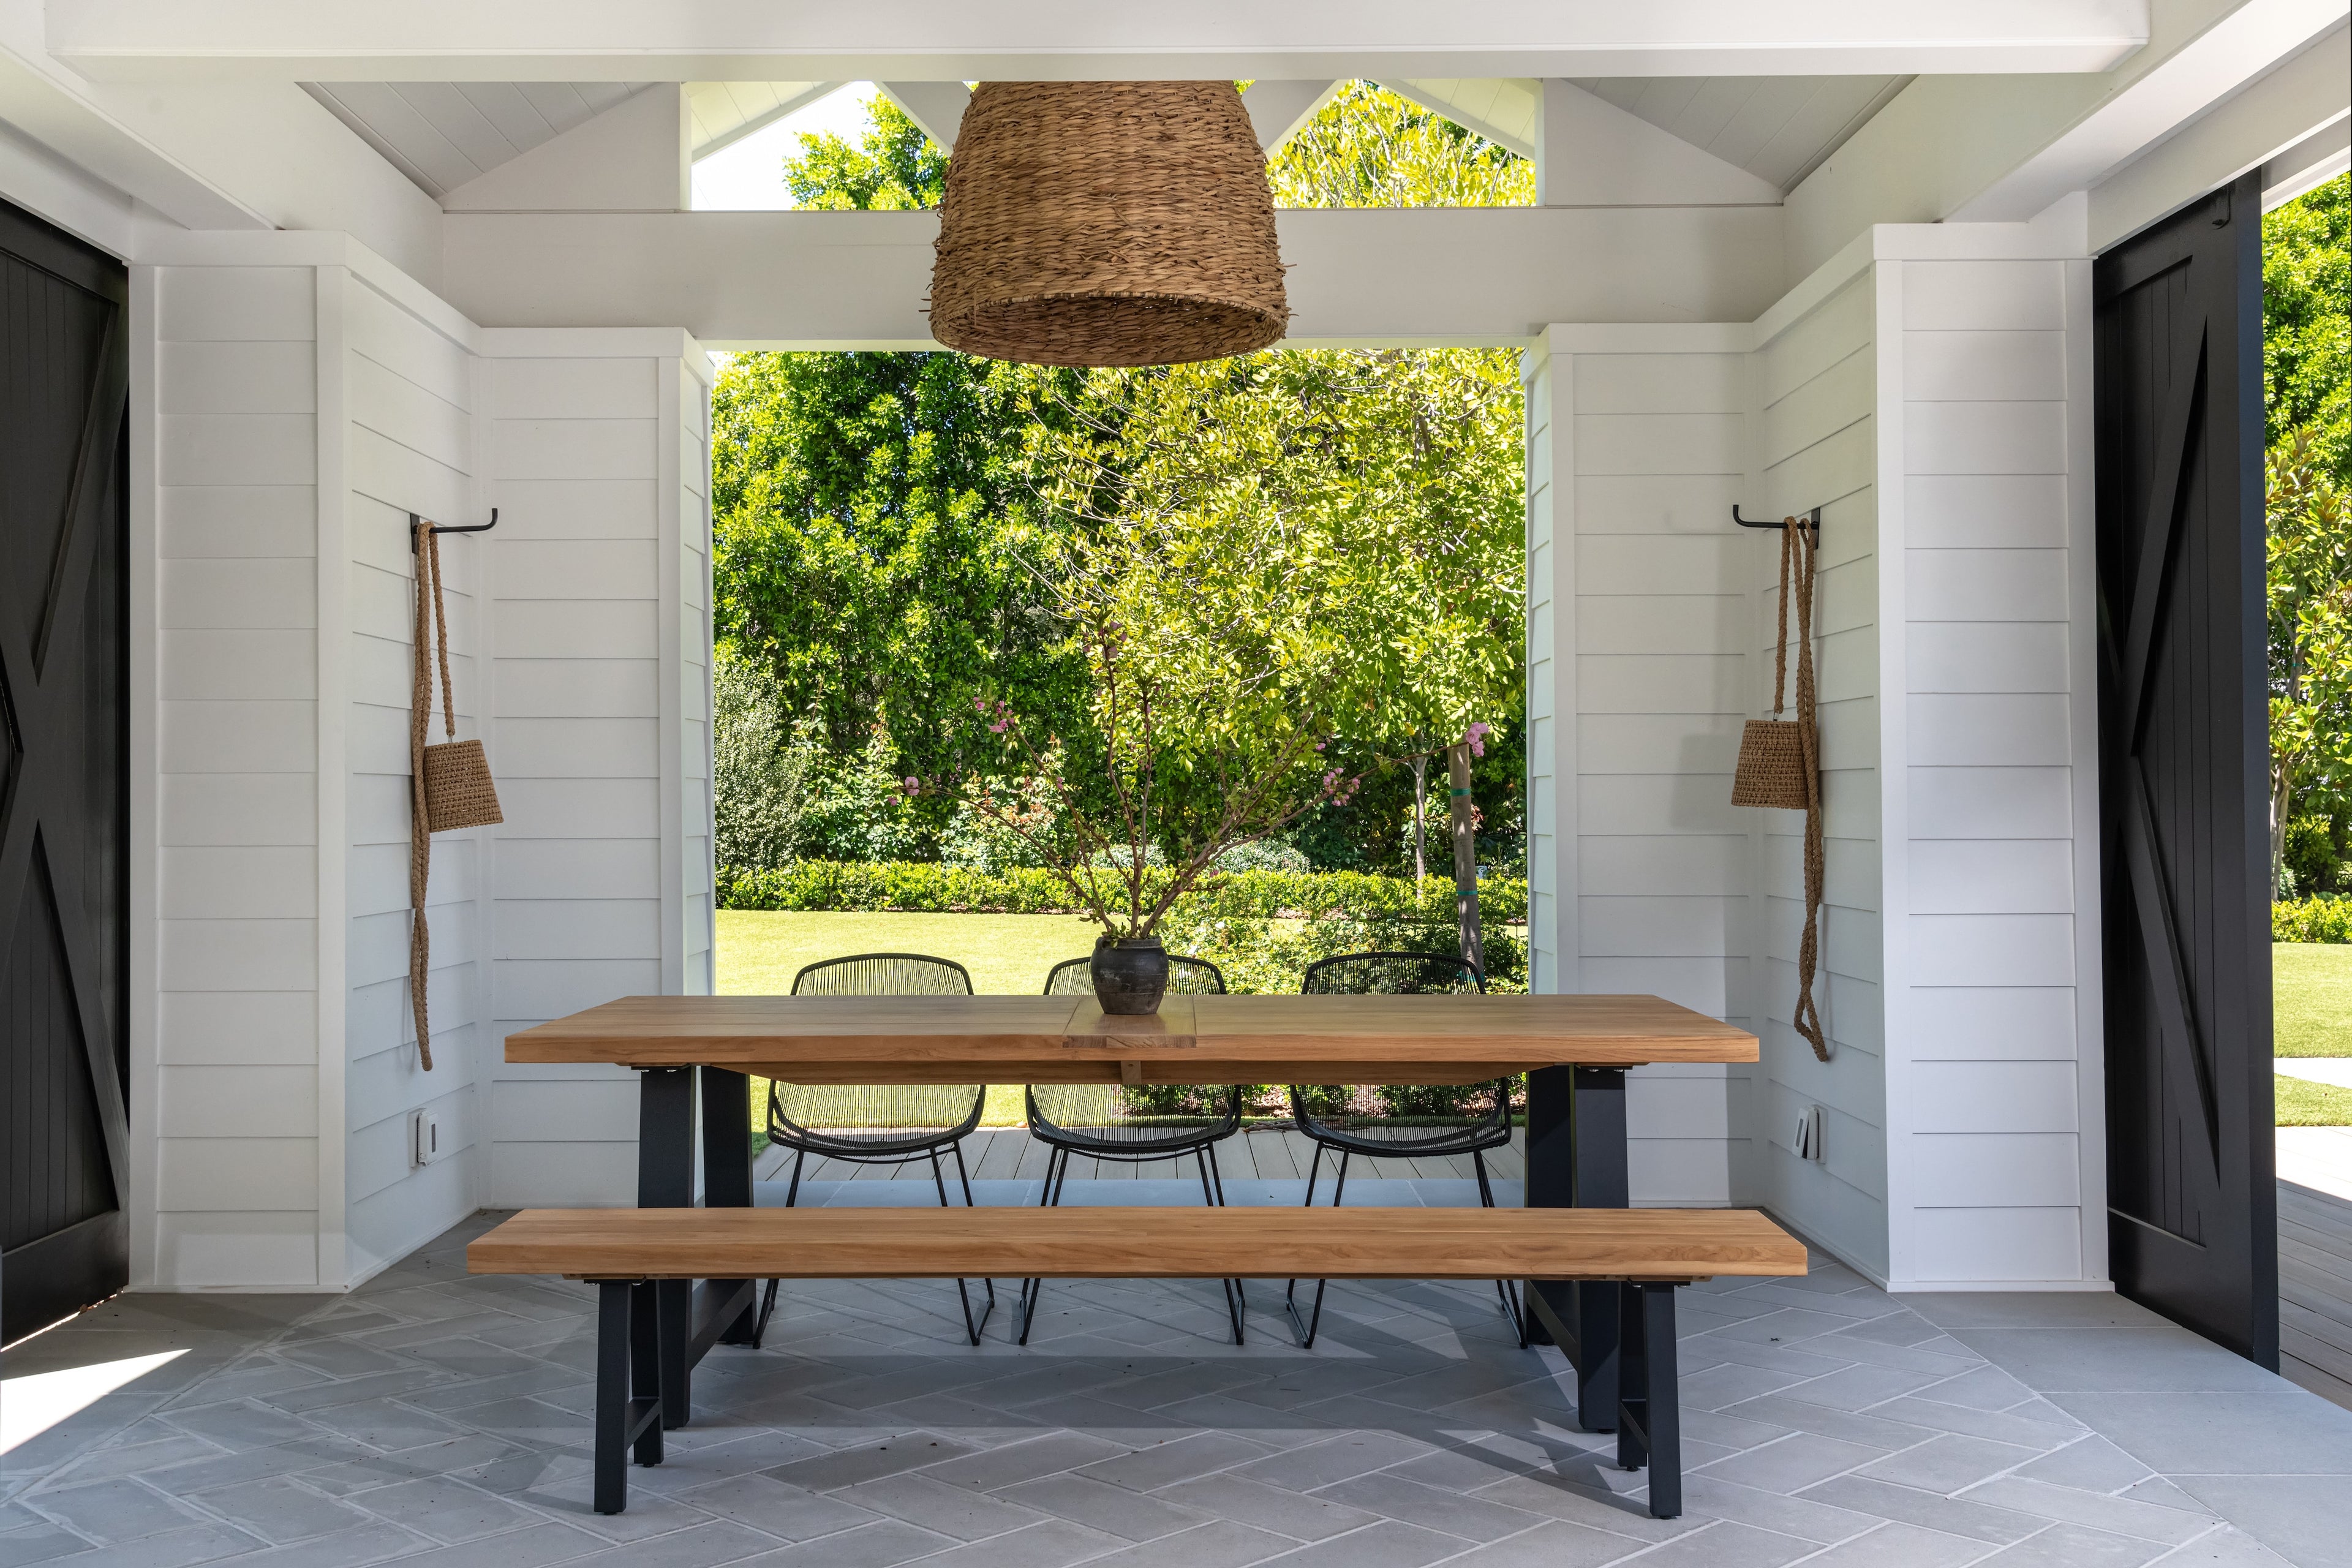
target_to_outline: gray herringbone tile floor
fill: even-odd
[[[1007,1344],[1003,1310],[978,1350],[963,1343],[952,1289],[934,1280],[791,1287],[763,1350],[716,1349],[697,1375],[695,1424],[673,1434],[667,1464],[633,1471],[630,1510],[607,1519],[589,1510],[590,1292],[565,1281],[467,1278],[461,1250],[488,1215],[451,1232],[345,1299],[126,1296],[11,1354],[8,1376],[97,1360],[178,1353],[89,1409],[0,1458],[0,1564],[424,1565],[877,1568],[897,1563],[1409,1568],[1421,1564],[1930,1564],[2278,1563],[2248,1525],[2298,1562],[2341,1561],[2326,1497],[2352,1494],[2352,1428],[2260,1401],[2277,1389],[2344,1415],[2246,1366],[2242,1391],[2169,1327],[2107,1298],[1890,1298],[1826,1258],[1802,1281],[1697,1287],[1683,1295],[1689,1513],[1661,1523],[1643,1511],[1643,1476],[1613,1468],[1613,1439],[1577,1430],[1558,1352],[1517,1350],[1487,1289],[1426,1284],[1335,1285],[1316,1352],[1297,1352],[1276,1313],[1280,1280],[1253,1281],[1247,1346],[1225,1343],[1222,1298],[1211,1281],[1052,1285],[1031,1347]],[[2212,1485],[2168,1399],[2214,1382],[2215,1442],[2284,1419],[2303,1453],[2262,1448],[2256,1494]],[[1234,1182],[1236,1201],[1298,1201],[1268,1184]],[[1421,1184],[1423,1202],[1475,1201],[1449,1180]],[[1124,1181],[1076,1197],[1135,1202],[1147,1189]],[[811,1193],[814,1202],[867,1199],[847,1183]]]

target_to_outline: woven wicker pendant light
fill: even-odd
[[[1170,82],[986,82],[976,88],[957,136],[944,195],[930,303],[932,332],[947,347],[987,357],[1063,366],[1128,366],[1187,363],[1259,350],[1282,338],[1288,314],[1264,158],[1238,93],[1229,81]]]

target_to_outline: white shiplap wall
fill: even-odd
[[[680,333],[631,331],[485,331],[494,501],[502,518],[490,552],[495,576],[492,724],[507,822],[491,832],[494,1037],[621,995],[709,989],[707,356]],[[616,1068],[509,1065],[493,1050],[491,1205],[634,1203],[636,1094],[634,1074]]]
[[[481,1189],[480,1066],[485,1050],[485,918],[479,889],[483,830],[436,835],[426,902],[432,939],[427,996],[435,1068],[422,1071],[408,998],[409,721],[415,562],[409,542],[409,513],[458,526],[484,520],[477,453],[477,362],[467,342],[471,330],[452,313],[420,317],[359,277],[341,278],[345,491],[342,524],[349,635],[346,799],[348,803],[346,1111],[351,1273],[360,1279],[397,1259],[473,1209]],[[481,543],[464,536],[446,536],[440,544],[459,739],[478,738]],[[407,1141],[410,1112],[426,1108],[439,1121],[440,1158],[413,1168]],[[445,739],[436,685],[429,743]]]
[[[341,1011],[341,998],[322,990],[320,903],[322,860],[341,858],[320,784],[322,750],[320,580],[338,569],[318,551],[318,290],[311,268],[140,268],[133,280],[153,335],[134,348],[134,365],[152,371],[155,416],[136,464],[152,480],[154,605],[152,744],[156,767],[152,1044],[139,1054],[131,1097],[153,1139],[134,1148],[140,1247],[133,1277],[168,1289],[312,1287],[337,1279],[320,1221],[338,1221],[340,1151],[321,1147],[322,1106],[340,1075],[321,1072],[322,1014]]]
[[[1656,993],[1713,1016],[1746,1024],[1751,1012],[1748,834],[1727,800],[1747,682],[1749,609],[1743,596],[1749,545],[1728,519],[1748,468],[1747,327],[1668,326],[1553,327],[1530,362],[1530,753],[1537,988],[1545,990]],[[1713,1065],[1637,1068],[1628,1083],[1630,1180],[1636,1204],[1725,1204],[1744,1182],[1748,1075]]]
[[[2105,1278],[2102,1067],[2099,1052],[2094,617],[2091,579],[2089,261],[1985,246],[1983,231],[1881,230],[1880,317],[1900,328],[1887,360],[1903,428],[1887,460],[1899,463],[1903,505],[1888,529],[1890,558],[1903,561],[1905,743],[1888,748],[1906,816],[1886,938],[1903,970],[1888,998],[1892,1163],[1906,1201],[1890,1230],[1895,1280],[1918,1288],[2093,1282]]]
[[[1801,814],[1756,808],[1738,813],[1754,845],[1761,1024],[1754,1198],[1875,1276],[1885,1277],[1887,1221],[1881,910],[1880,568],[1875,294],[1867,268],[1822,297],[1759,321],[1751,372],[1759,415],[1755,449],[1757,510],[1771,518],[1822,508],[1815,625],[1825,842],[1824,901],[1814,995],[1832,1055],[1824,1064],[1793,1026],[1803,909]],[[1744,580],[1752,607],[1748,702],[1754,717],[1771,713],[1780,536],[1760,531],[1747,542]],[[1801,1161],[1790,1147],[1797,1115],[1816,1103],[1824,1110],[1823,1159]],[[1789,699],[1793,718],[1796,616],[1791,610]]]

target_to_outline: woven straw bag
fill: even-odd
[[[410,997],[421,1067],[432,1070],[426,984],[430,963],[430,932],[425,911],[432,833],[500,823],[502,816],[484,751],[478,740],[457,741],[448,666],[446,628],[436,538],[431,523],[419,520],[414,534],[417,564],[410,742],[412,773]],[[427,745],[432,689],[429,647],[437,646],[446,739],[444,743]]]
[[[1811,669],[1811,632],[1814,548],[1806,530],[1792,518],[1784,522],[1780,568],[1780,600],[1773,720],[1749,720],[1744,727],[1735,773],[1732,799],[1734,805],[1807,810],[1812,798],[1804,727],[1814,720],[1807,702]],[[1793,575],[1799,601],[1799,713],[1795,721],[1782,720],[1787,670],[1789,604]]]
[[[419,552],[420,575],[429,577],[446,740],[421,747],[423,789],[428,833],[436,833],[498,824],[504,820],[483,747],[478,740],[457,741],[455,736],[454,699],[450,685],[446,615],[436,535],[424,533],[425,546]],[[415,647],[415,713],[413,727],[429,728],[431,685],[425,645],[420,635]],[[424,595],[420,583],[419,618],[422,622]]]

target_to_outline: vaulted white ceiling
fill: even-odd
[[[632,82],[482,82],[431,83],[337,82],[303,84],[305,89],[436,199],[624,100],[646,83]]]
[[[304,84],[309,91],[436,199],[617,103],[645,84],[622,82],[339,83]],[[1750,77],[1577,79],[1576,85],[1786,191],[1812,171],[1911,79],[1887,76]],[[841,83],[733,81],[688,84],[694,157],[711,153],[824,96]],[[1387,85],[1517,151],[1531,153],[1538,115],[1538,84],[1529,79],[1392,80]]]
[[[1818,166],[1911,79],[1893,76],[1762,76],[1749,77],[1569,79],[1577,86],[1786,191]],[[1530,153],[1538,121],[1538,83],[1525,79],[1393,81],[1387,85],[1515,150]]]
[[[391,83],[304,83],[304,89],[436,199],[616,104],[646,84],[635,82]],[[827,81],[689,83],[693,157],[706,156],[817,100],[843,83]]]
[[[1689,142],[1789,191],[1826,159],[1912,79],[1895,75],[1581,79],[1575,84]]]

